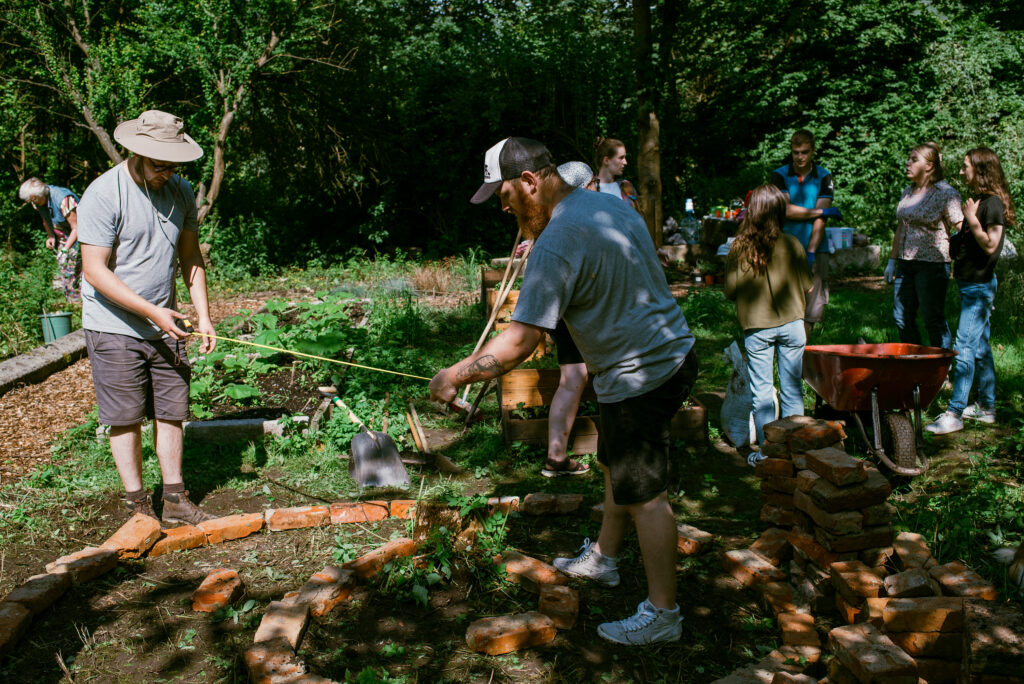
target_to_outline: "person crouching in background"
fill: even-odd
[[[776,349],[778,358],[781,416],[803,415],[802,380],[802,358],[806,340],[804,321],[806,294],[812,290],[812,277],[805,252],[799,240],[783,232],[786,217],[787,197],[777,188],[767,183],[753,190],[745,219],[727,257],[725,284],[725,297],[736,302],[739,322],[744,332],[744,344],[748,359],[749,384],[752,393],[754,419],[758,444],[764,441],[763,425],[774,419],[773,386],[773,368]],[[752,466],[764,456],[754,451],[747,459]]]

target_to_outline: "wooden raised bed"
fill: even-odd
[[[519,419],[511,416],[515,409],[543,406],[549,406],[559,383],[560,375],[558,369],[517,369],[499,377],[498,394],[504,440],[507,448],[516,441],[536,446],[546,446],[548,437],[548,418]],[[700,401],[691,397],[687,405],[679,410],[672,422],[672,439],[684,441],[688,446],[700,449],[707,444],[707,410]],[[577,416],[570,437],[572,453],[583,454],[596,453],[598,430],[597,416]],[[590,379],[580,401],[597,400]]]

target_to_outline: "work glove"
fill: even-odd
[[[815,259],[815,252],[807,252],[806,254],[808,262],[812,272],[813,272]]]
[[[884,278],[885,282],[890,284],[894,282],[895,276],[896,260],[891,258],[890,258],[884,271]]]
[[[822,209],[821,218],[825,219],[829,219],[833,218],[838,220],[842,220],[842,214],[840,210],[836,207],[828,207]]]
[[[532,244],[532,240],[527,240],[520,243],[517,247],[515,253],[515,257],[522,257],[526,252]]]

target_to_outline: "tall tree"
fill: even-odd
[[[651,9],[648,0],[638,0],[633,3],[634,45],[634,58],[637,84],[638,178],[640,206],[655,245],[660,247],[662,243],[662,200],[660,125],[657,114],[658,89],[656,68],[653,62]]]

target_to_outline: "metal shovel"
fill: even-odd
[[[388,434],[378,431],[371,431],[338,396],[333,397],[334,404],[347,412],[348,417],[361,428],[361,432],[354,436],[351,443],[351,457],[348,463],[348,474],[362,487],[409,487],[410,479],[395,442]]]

